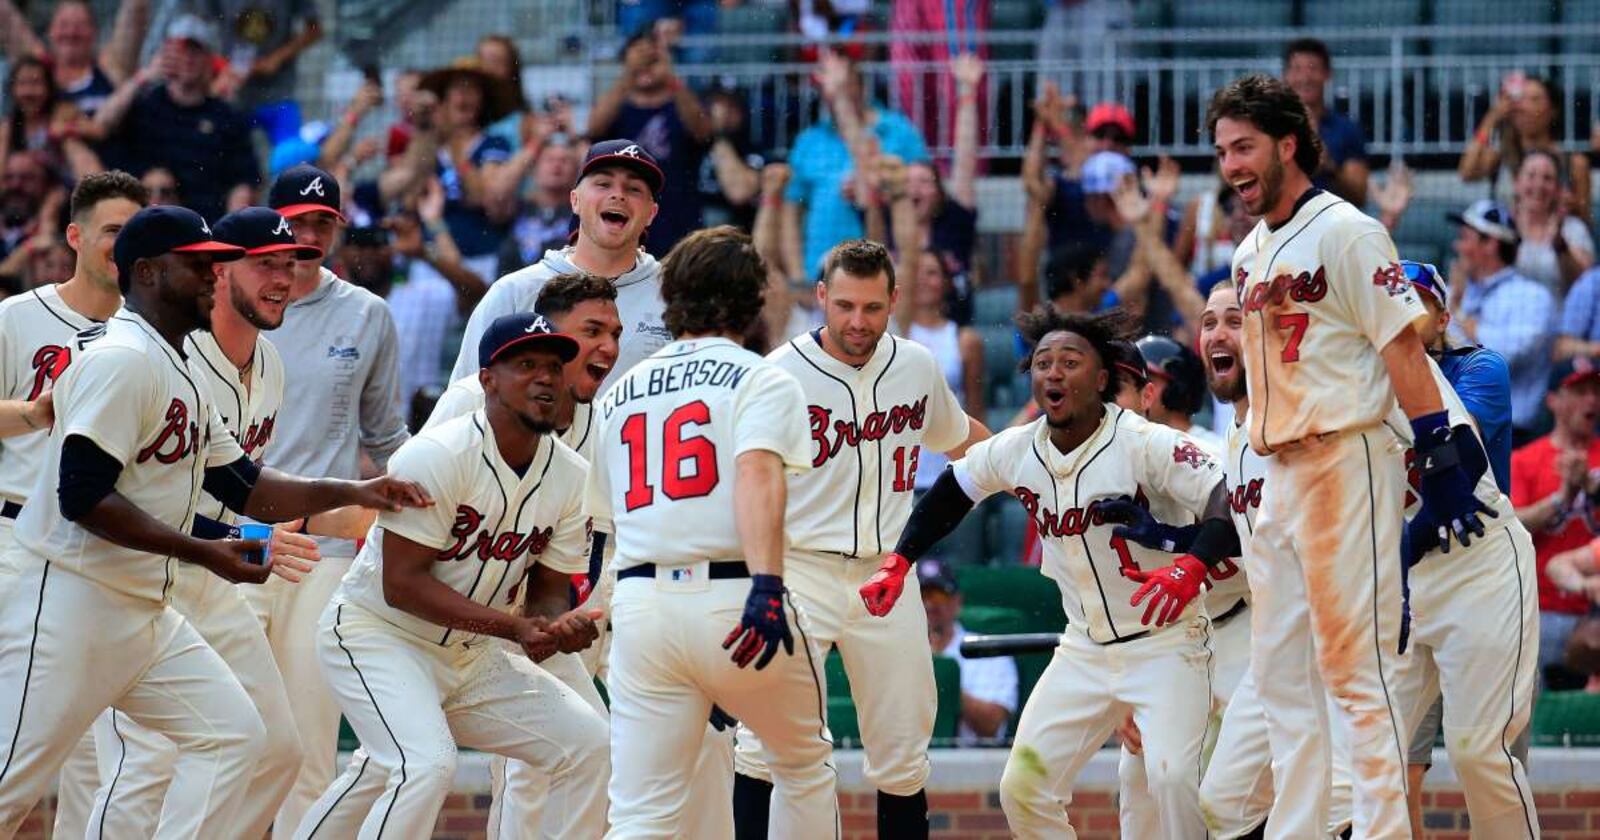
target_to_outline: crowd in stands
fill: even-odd
[[[772,274],[767,341],[784,341],[817,325],[813,282],[822,257],[837,241],[864,235],[893,245],[901,278],[895,328],[932,350],[967,411],[994,424],[1031,416],[1013,379],[1019,346],[1005,329],[1011,315],[1043,302],[1081,313],[1118,305],[1137,315],[1146,330],[1191,346],[1207,289],[1230,278],[1230,254],[1256,223],[1220,178],[1182,196],[1179,162],[1131,156],[1140,124],[1126,103],[1081,101],[1070,74],[1039,74],[1019,180],[1027,209],[1020,233],[1003,238],[998,273],[978,258],[980,154],[988,109],[984,49],[973,35],[988,26],[989,4],[894,0],[889,29],[949,35],[894,43],[879,56],[862,44],[806,46],[819,114],[758,116],[805,125],[785,150],[760,148],[751,129],[757,106],[732,89],[685,82],[675,67],[716,60],[704,42],[680,39],[713,31],[721,0],[618,0],[620,47],[614,81],[600,84],[587,108],[559,96],[529,101],[516,40],[486,34],[472,54],[440,67],[369,72],[364,85],[323,124],[303,124],[293,99],[297,57],[324,34],[311,2],[282,0],[267,14],[209,0],[175,14],[156,15],[165,0],[123,0],[107,33],[84,1],[59,2],[40,33],[10,0],[0,0],[0,37],[9,69],[0,99],[0,290],[11,294],[69,277],[74,259],[64,240],[65,195],[79,176],[119,167],[143,179],[155,203],[182,203],[210,218],[259,201],[265,180],[296,163],[313,162],[338,178],[349,224],[331,268],[388,301],[400,338],[401,402],[418,419],[447,380],[466,316],[495,280],[566,246],[575,224],[569,197],[588,143],[623,137],[649,151],[666,175],[646,247],[658,257],[699,226],[728,223],[751,230]],[[1456,208],[1447,305],[1455,341],[1494,348],[1509,362],[1515,443],[1511,494],[1539,546],[1540,584],[1552,673],[1577,619],[1600,608],[1600,523],[1588,505],[1600,489],[1600,268],[1596,268],[1589,153],[1567,151],[1556,141],[1560,117],[1550,81],[1510,73],[1458,162],[1461,182],[1483,184],[1484,199]],[[1398,227],[1415,193],[1411,173],[1399,164],[1374,174],[1362,126],[1331,104],[1335,59],[1320,41],[1287,43],[1280,70],[1315,118],[1323,141],[1316,183]],[[1096,58],[1102,33],[1132,25],[1128,0],[1055,0],[1049,6],[1036,53],[1044,62]],[[795,26],[811,40],[854,32],[867,21],[865,0],[795,0]],[[867,84],[857,65],[867,57],[906,65],[882,91]],[[1230,419],[1205,399],[1195,425],[1219,431]],[[944,465],[925,453],[916,483],[923,488]],[[953,120],[933,121],[917,95],[953,110]],[[1012,556],[1027,557],[1021,532],[1010,534]]]

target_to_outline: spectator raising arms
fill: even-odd
[[[790,159],[793,175],[785,193],[784,238],[785,263],[792,281],[808,278],[816,274],[827,251],[840,241],[861,237],[865,231],[862,219],[854,207],[845,187],[855,173],[868,171],[868,161],[877,154],[893,156],[908,164],[924,162],[930,158],[921,136],[905,115],[868,101],[863,78],[854,62],[841,55],[825,51],[820,55],[815,79],[822,91],[828,115],[799,134],[791,150]]]
[[[245,204],[262,177],[252,146],[249,120],[234,108],[209,94],[216,38],[212,27],[195,16],[185,15],[173,20],[154,66],[143,68],[118,89],[94,117],[99,128],[107,133],[108,144],[118,152],[112,156],[119,168],[140,174],[157,165],[169,169],[183,190],[187,206],[209,219],[219,218],[229,204]]]
[[[1565,159],[1571,187],[1563,196],[1567,211],[1581,219],[1589,218],[1591,209],[1590,162],[1582,153],[1564,154],[1556,136],[1561,114],[1551,82],[1515,71],[1504,78],[1498,98],[1482,119],[1474,136],[1467,146],[1458,166],[1458,173],[1463,180],[1471,182],[1488,178],[1497,197],[1504,200],[1510,197],[1511,185],[1525,155],[1532,150],[1544,150]]]
[[[701,226],[701,208],[698,181],[704,151],[712,136],[710,121],[695,94],[674,73],[669,50],[651,33],[641,33],[631,38],[623,48],[621,73],[612,87],[599,97],[590,111],[588,134],[593,141],[628,137],[652,155],[665,174],[665,185],[658,199],[660,211],[650,228],[645,246],[652,254],[664,256],[676,242]]]
[[[1349,117],[1327,106],[1325,89],[1332,73],[1331,56],[1327,46],[1319,40],[1308,38],[1291,41],[1284,53],[1284,79],[1304,103],[1322,141],[1323,156],[1313,179],[1315,185],[1329,190],[1359,207],[1364,206],[1370,172],[1366,157],[1364,133],[1360,125]]]
[[[1567,213],[1561,190],[1566,186],[1560,158],[1546,150],[1534,149],[1524,155],[1516,171],[1513,210],[1517,231],[1521,238],[1516,267],[1520,273],[1545,285],[1559,300],[1577,277],[1594,264],[1594,244],[1584,220]]]
[[[291,68],[299,55],[322,38],[322,29],[313,0],[199,0],[197,11],[207,19],[220,23],[221,36],[219,50],[225,65],[216,80],[214,90],[219,96],[236,101],[248,111],[258,106],[289,99],[293,96],[294,74]]]
[[[748,109],[742,96],[734,90],[718,89],[708,94],[708,110],[713,136],[710,152],[702,163],[698,186],[702,203],[703,222],[706,227],[730,224],[748,231],[753,229],[756,212],[756,200],[761,190],[761,172],[766,163],[765,157],[756,150],[750,138]]]
[[[139,55],[151,18],[151,0],[124,0],[120,3],[110,39],[96,54],[97,30],[90,4],[81,0],[66,0],[56,5],[43,42],[36,36],[12,0],[0,0],[0,47],[14,64],[25,57],[43,58],[51,69],[56,89],[84,115],[93,116],[117,87],[129,79],[137,69]]]

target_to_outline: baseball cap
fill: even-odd
[[[1442,307],[1447,299],[1445,286],[1435,265],[1411,260],[1401,260],[1400,264],[1407,280],[1416,288],[1430,297]]]
[[[287,219],[278,212],[266,207],[246,207],[226,215],[213,226],[213,234],[217,241],[240,247],[250,256],[287,251],[297,260],[320,260],[323,255],[322,250],[314,246],[302,245],[296,242]]]
[[[1556,363],[1549,378],[1548,391],[1554,392],[1590,379],[1600,381],[1600,368],[1593,359],[1586,356],[1575,356]]]
[[[579,351],[579,344],[571,336],[557,332],[545,317],[537,313],[528,312],[502,316],[492,322],[480,340],[478,352],[480,368],[489,367],[503,354],[518,346],[536,344],[546,344],[565,362],[571,361]]]
[[[1131,341],[1119,339],[1110,342],[1111,358],[1107,360],[1110,364],[1123,374],[1129,376],[1136,385],[1142,386],[1149,380],[1150,372],[1142,353],[1138,347]]]
[[[954,573],[946,563],[938,559],[928,558],[917,562],[917,573],[920,585],[923,591],[939,591],[949,595],[955,594],[959,590]]]
[[[112,256],[122,278],[130,278],[133,265],[138,259],[152,259],[174,252],[185,253],[202,252],[210,254],[218,263],[237,260],[247,255],[244,248],[216,241],[211,228],[199,214],[190,209],[174,205],[144,207],[131,217],[116,237]]]
[[[1446,217],[1449,221],[1469,227],[1481,234],[1500,241],[1512,244],[1521,242],[1510,210],[1503,205],[1491,199],[1481,199],[1472,203],[1462,212],[1447,213]]]
[[[341,210],[341,193],[338,181],[327,172],[309,164],[300,164],[291,167],[280,174],[269,189],[268,205],[286,218],[292,219],[300,215],[317,211],[331,212],[342,221],[346,220]]]
[[[1134,120],[1129,110],[1118,102],[1101,102],[1091,109],[1085,122],[1085,128],[1088,133],[1093,134],[1106,127],[1115,127],[1121,130],[1127,139],[1131,140],[1135,133]]]
[[[1084,194],[1110,194],[1125,177],[1136,172],[1133,161],[1127,156],[1113,151],[1102,151],[1089,156],[1083,164],[1081,172],[1081,183]]]
[[[216,52],[218,43],[216,30],[211,24],[199,16],[185,13],[175,18],[166,30],[166,38],[170,40],[186,40],[194,43],[208,52]]]
[[[664,174],[653,156],[639,144],[627,139],[614,139],[600,142],[591,146],[585,158],[579,177],[580,181],[595,171],[606,167],[620,166],[635,172],[649,184],[653,195],[658,195],[664,186]]]

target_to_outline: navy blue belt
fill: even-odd
[[[7,500],[0,507],[0,517],[15,520],[22,510],[22,505],[16,502]]]
[[[712,580],[750,578],[750,573],[745,562],[741,561],[722,561],[709,563],[708,577]],[[656,577],[657,567],[655,563],[644,563],[618,571],[618,580],[639,577],[647,577],[652,578]]]

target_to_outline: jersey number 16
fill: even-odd
[[[710,423],[709,408],[705,402],[697,400],[678,407],[668,415],[662,427],[662,452],[654,459],[649,451],[647,417],[644,413],[632,414],[621,424],[620,437],[628,452],[629,484],[623,500],[629,512],[651,505],[655,498],[655,485],[650,474],[653,467],[660,470],[658,482],[667,498],[675,501],[706,496],[714,490],[719,480],[715,444],[703,434],[685,434],[686,425],[704,426]]]

